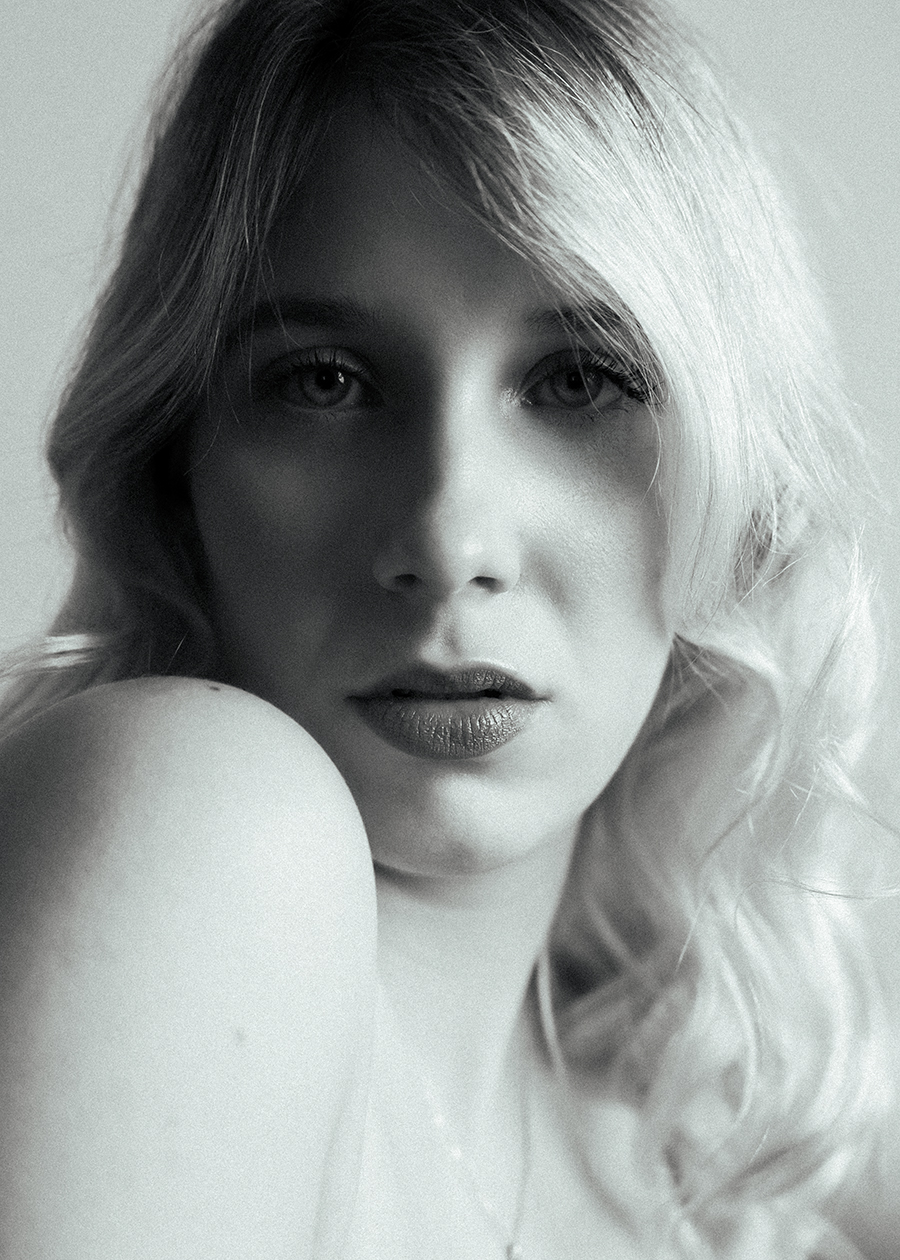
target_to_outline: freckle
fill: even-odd
[[[239,1045],[245,1044],[247,1039],[246,1032],[241,1028],[237,1027],[233,1029],[232,1037],[234,1044]]]
[[[212,684],[208,684],[209,689],[216,692],[221,691],[221,687],[217,685]]]

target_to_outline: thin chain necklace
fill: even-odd
[[[423,1082],[423,1094],[429,1106],[434,1133],[458,1179],[463,1183],[490,1223],[504,1250],[506,1260],[525,1260],[525,1254],[520,1240],[526,1202],[527,1189],[532,1163],[532,1123],[530,1093],[526,1087],[522,1092],[522,1118],[523,1148],[522,1169],[515,1211],[511,1227],[507,1228],[493,1201],[483,1194],[474,1171],[453,1133],[445,1112],[433,1089],[428,1082]]]

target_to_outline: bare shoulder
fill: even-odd
[[[0,749],[0,1018],[5,1034],[0,1045],[0,1254],[68,1260],[156,1255],[279,1256],[331,1255],[323,1221],[340,1234],[340,1196],[349,1204],[364,1115],[374,980],[374,886],[363,826],[342,777],[315,741],[284,714],[245,692],[200,680],[148,679],[103,686],[60,703],[17,731]]]
[[[163,778],[170,789],[180,781],[227,790],[236,771],[240,786],[263,766],[271,767],[261,787],[289,787],[292,783],[332,791],[337,806],[350,803],[341,779],[323,750],[298,724],[267,702],[239,689],[208,680],[159,677],[109,683],[75,695],[42,712],[0,745],[0,790],[27,789],[36,773],[43,788],[51,788],[53,779],[60,778],[69,791],[81,774],[92,791],[153,786]]]
[[[289,717],[259,698],[232,687],[197,679],[149,678],[104,685],[72,697],[42,713],[0,745],[0,828],[7,862],[16,860],[16,848],[28,851],[33,859],[63,868],[76,855],[80,860],[141,848],[145,855],[164,862],[167,853],[180,862],[190,855],[251,862],[277,855],[288,860],[288,870],[312,862],[312,872],[368,882],[370,863],[361,820],[342,777],[315,740]],[[265,833],[266,853],[254,842]]]

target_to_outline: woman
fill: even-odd
[[[838,898],[844,847],[836,817],[858,741],[866,603],[846,485],[859,457],[813,300],[778,198],[689,43],[638,2],[240,0],[212,12],[183,51],[157,115],[145,177],[116,271],[57,419],[49,453],[80,568],[53,634],[8,693],[4,780],[3,1252],[18,1256],[638,1256],[807,1257],[826,1244],[818,1208],[858,1155],[875,1102],[877,1039],[866,1032],[872,997]]]

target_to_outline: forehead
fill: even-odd
[[[523,311],[556,304],[558,296],[535,269],[444,193],[407,146],[359,107],[347,107],[337,115],[276,231],[268,256],[275,296],[344,297],[387,309],[401,303],[423,318],[436,307],[460,307],[470,312],[495,307]]]

